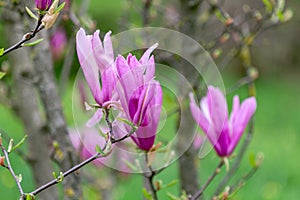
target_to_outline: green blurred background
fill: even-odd
[[[254,137],[243,163],[235,177],[241,176],[250,168],[248,157],[251,153],[263,152],[265,158],[261,167],[257,172],[232,199],[250,200],[254,199],[271,200],[299,199],[300,193],[300,99],[300,82],[299,53],[300,41],[298,37],[300,29],[300,19],[296,11],[300,9],[300,2],[295,0],[289,2],[289,6],[294,12],[295,16],[291,22],[266,32],[260,38],[255,46],[251,49],[254,56],[254,63],[259,68],[260,76],[256,82],[258,107],[255,118],[255,130]],[[106,1],[92,0],[89,9],[91,17],[97,21],[97,27],[104,32],[111,30],[116,34],[125,28],[121,26],[121,19],[124,13],[122,7],[126,6],[126,1],[112,0]],[[141,175],[117,175],[118,184],[111,189],[115,199],[141,199],[142,193],[141,186],[143,182]],[[23,129],[20,121],[7,106],[0,105],[0,130],[6,133],[16,141],[23,137]],[[0,200],[17,199],[17,189],[12,178],[7,170],[0,168]],[[34,189],[30,169],[19,155],[11,154],[12,163],[17,173],[22,173],[24,190],[29,191]],[[213,152],[200,161],[199,172],[202,182],[207,179],[218,162]],[[71,99],[73,85],[71,80],[66,92],[63,96],[63,105],[68,122],[71,127],[73,123]],[[222,73],[226,87],[228,87],[235,83],[242,76],[237,67],[227,67]],[[176,180],[178,172],[176,162],[157,177],[166,183]],[[85,199],[100,199],[97,188],[85,183]],[[91,171],[95,177],[111,178],[106,173],[113,173],[108,169],[97,169],[90,165],[85,171]],[[168,199],[166,193],[178,194],[178,184],[170,188],[159,192],[159,198]],[[131,27],[140,27],[138,4],[136,8],[132,8],[132,14],[136,22]],[[247,95],[247,88],[243,87],[236,91],[244,99]],[[207,192],[212,191],[222,174],[220,175],[209,188]],[[78,64],[76,59],[74,65],[75,72]],[[227,96],[230,103],[233,94]],[[26,144],[21,148],[26,153]],[[5,45],[2,37],[0,44]],[[0,26],[0,32],[6,27]]]

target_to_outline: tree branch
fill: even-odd
[[[64,178],[78,170],[84,166],[88,164],[96,159],[101,157],[101,154],[99,153],[97,153],[95,154],[86,160],[75,166],[68,170],[62,174],[62,177],[60,175],[58,178],[51,181],[44,185],[43,185],[32,192],[29,194],[36,195],[52,186],[62,182],[58,180],[61,178]]]
[[[148,165],[149,159],[148,160],[148,155],[146,152],[145,156],[146,160],[146,163],[148,167],[150,172],[150,174],[144,173],[144,176],[147,180],[149,184],[153,199],[154,200],[158,200],[157,191],[157,190],[154,184],[154,179],[155,175],[159,174],[156,172],[158,171],[153,170],[150,164],[149,167]]]
[[[13,51],[22,47],[25,42],[29,41],[35,37],[37,33],[44,29],[44,25],[43,27],[42,22],[43,15],[39,15],[39,18],[37,23],[34,29],[34,30],[31,31],[25,34],[21,40],[15,44],[8,48],[4,50],[3,54],[1,55],[0,56],[1,57]]]
[[[15,181],[19,191],[21,198],[24,194],[23,189],[21,185],[18,177],[16,176],[14,171],[11,165],[8,153],[2,144],[0,144],[0,147],[4,155],[7,165],[4,167],[7,168],[9,170]]]

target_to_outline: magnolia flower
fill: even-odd
[[[50,46],[51,50],[54,60],[59,60],[63,55],[64,54],[67,43],[67,36],[65,30],[63,28],[59,27],[51,37],[50,40]]]
[[[118,82],[116,89],[123,109],[127,119],[133,123],[138,128],[132,138],[140,149],[148,151],[153,146],[158,125],[162,103],[162,90],[159,82],[154,80],[155,66],[154,57],[150,55],[157,46],[157,44],[155,44],[146,51],[140,60],[137,60],[135,56],[129,54],[126,60],[123,56],[118,56],[116,60],[116,66]]]
[[[204,132],[214,147],[215,150],[220,157],[226,157],[231,155],[238,143],[241,137],[243,132],[249,121],[256,109],[256,99],[252,97],[245,99],[243,103],[240,106],[239,96],[234,96],[233,102],[233,106],[231,114],[228,120],[228,112],[227,103],[224,96],[220,90],[212,86],[209,85],[207,95],[200,101],[200,108],[195,102],[194,97],[192,93],[190,95],[190,108],[194,119]]]
[[[52,4],[52,0],[35,0],[36,7],[40,10],[47,10],[50,6]]]
[[[99,37],[99,31],[97,31],[92,35],[86,35],[85,31],[81,28],[78,32],[76,38],[76,43],[78,58],[86,80],[89,87],[95,100],[99,106],[104,108],[108,107],[113,104],[117,97],[113,97],[113,93],[115,86],[116,82],[114,68],[114,55],[110,35],[110,31],[106,34],[102,43]],[[94,119],[102,119],[102,113],[101,109],[96,112]],[[101,75],[101,84],[99,79]]]

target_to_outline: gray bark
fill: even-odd
[[[15,111],[23,123],[27,135],[28,133],[29,157],[28,155],[34,178],[35,184],[38,186],[44,184],[49,180],[52,179],[53,166],[49,158],[49,154],[47,145],[48,141],[48,135],[45,126],[45,122],[39,108],[38,96],[33,82],[35,78],[32,61],[28,50],[24,48],[10,53],[8,57],[12,68],[14,100]],[[2,16],[5,24],[5,31],[7,40],[10,45],[14,44],[18,40],[23,37],[25,32],[24,27],[25,22],[23,17],[21,17],[20,13],[16,12],[17,9],[11,10],[5,9],[7,10],[3,10]],[[44,200],[49,200],[58,199],[58,194],[56,188],[54,187],[39,195],[39,199]]]
[[[39,34],[45,40],[34,48],[34,63],[35,69],[38,75],[38,80],[37,84],[39,93],[44,107],[47,119],[47,125],[49,129],[51,137],[54,141],[58,142],[60,151],[62,152],[62,157],[57,157],[56,160],[62,172],[70,169],[74,165],[77,160],[76,158],[76,154],[68,136],[68,131],[66,121],[63,112],[54,74],[52,61],[51,54],[49,50],[49,44],[48,35],[46,31],[44,31]],[[82,194],[80,183],[80,178],[77,174],[72,174],[65,178],[63,182],[65,194],[64,200],[76,200],[81,198]]]
[[[191,91],[188,88],[184,87],[186,85],[179,83],[179,90],[181,94],[182,105],[186,105],[182,109],[180,114],[181,118],[181,129],[178,136],[179,137],[177,147],[179,152],[182,152],[188,145],[189,147],[183,154],[179,159],[179,169],[181,189],[187,192],[187,194],[193,194],[199,189],[198,174],[197,165],[196,167],[197,154],[194,149],[193,146],[189,146],[193,138],[194,130],[194,123],[188,104],[188,91]],[[198,17],[198,8],[202,1],[198,0],[180,0],[181,18],[182,19],[181,24],[179,31],[188,35],[195,38],[197,15]],[[198,73],[194,70],[192,66],[187,67],[189,64],[182,60],[178,66],[178,70],[190,83],[194,83]],[[186,52],[191,51],[189,46],[183,44],[182,49]]]

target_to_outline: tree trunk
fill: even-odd
[[[179,86],[179,90],[181,95],[179,99],[183,101],[181,105],[185,105],[181,110],[180,117],[180,124],[181,130],[177,137],[179,137],[177,147],[179,152],[182,152],[188,145],[189,147],[183,154],[179,159],[179,169],[181,189],[185,191],[190,195],[194,194],[199,189],[198,170],[196,164],[197,157],[197,153],[194,149],[192,145],[190,145],[193,138],[194,132],[194,121],[191,114],[188,104],[189,101],[188,92],[192,88],[185,88],[184,80],[180,80]],[[186,34],[190,37],[195,38],[197,15],[198,17],[198,9],[202,1],[200,0],[180,0],[181,24],[179,31]],[[196,78],[198,78],[198,74],[193,67],[183,60],[182,59],[177,69],[190,83],[194,83]],[[191,47],[187,44],[183,44],[182,51],[186,52],[191,51]]]
[[[30,52],[24,48],[10,53],[8,57],[12,68],[14,100],[14,104],[16,113],[23,123],[27,135],[28,133],[29,159],[33,174],[35,183],[38,186],[44,184],[49,180],[53,179],[52,175],[53,167],[49,158],[48,145],[48,136],[42,114],[39,108],[39,104],[37,92],[33,82],[36,77],[33,68],[33,64],[30,58]],[[18,40],[22,38],[25,32],[24,28],[25,20],[18,12],[16,7],[11,7],[15,10],[3,9],[2,14],[5,25],[5,32],[7,40],[10,45],[14,44]],[[58,194],[56,188],[54,187],[38,195],[40,200],[49,200],[58,199]]]
[[[62,154],[57,151],[53,153],[59,156],[54,157],[62,171],[66,171],[76,164],[76,154],[68,136],[68,130],[65,118],[63,112],[54,74],[52,61],[47,31],[46,30],[38,34],[45,40],[34,48],[34,63],[35,69],[38,75],[38,80],[37,84],[39,93],[44,107],[47,119],[47,125],[49,129],[52,139],[59,144],[59,150]],[[80,177],[74,173],[69,176],[65,178],[63,182],[65,195],[64,200],[77,200],[82,198],[82,193],[80,183]]]

